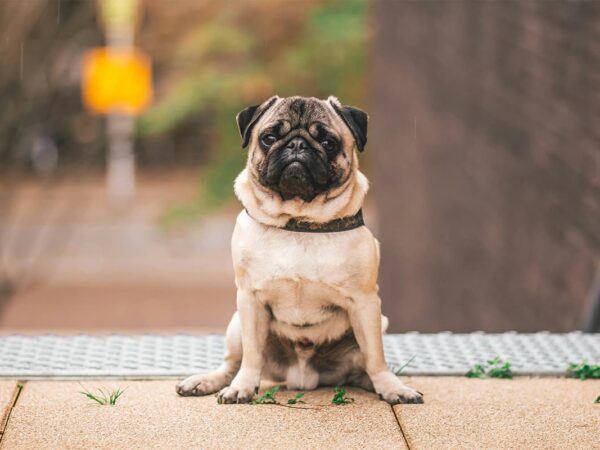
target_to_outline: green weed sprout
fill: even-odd
[[[511,368],[511,363],[502,361],[500,357],[495,358],[487,361],[487,364],[475,364],[465,375],[467,378],[477,378],[481,379],[488,378],[512,379],[513,376]]]
[[[275,397],[279,390],[280,390],[280,386],[275,386],[271,388],[266,390],[257,400],[253,400],[250,404],[279,404]]]
[[[416,355],[413,355],[409,360],[397,369],[394,369],[393,371],[396,376],[399,376],[406,367],[410,365],[410,364],[416,357]]]
[[[304,395],[304,393],[297,393],[294,397],[287,400],[287,404],[289,405],[293,405],[299,403],[306,403],[301,399]]]
[[[83,390],[84,391],[80,391],[81,394],[86,396],[89,399],[101,405],[115,405],[117,401],[125,391],[128,388],[122,389],[118,388],[118,389],[110,391],[106,390],[106,391],[101,388],[98,388],[98,393],[94,394],[82,386]]]
[[[573,363],[570,364],[567,370],[568,375],[574,378],[577,378],[581,380],[592,379],[600,379],[600,365],[596,364],[589,364],[584,361],[579,364]]]
[[[350,403],[355,402],[353,398],[346,397],[346,390],[340,387],[335,387],[333,388],[334,394],[331,403],[335,405],[341,405]]]

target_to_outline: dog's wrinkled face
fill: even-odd
[[[273,97],[261,105],[250,107],[238,114],[237,120],[245,146],[250,144],[249,155],[249,164],[252,174],[260,184],[277,193],[285,200],[296,198],[309,202],[321,193],[326,192],[342,184],[350,175],[355,148],[362,150],[366,142],[367,115],[358,109],[340,105],[336,98],[331,97],[326,101],[314,98],[294,97],[285,98]]]

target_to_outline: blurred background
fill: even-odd
[[[343,101],[371,113],[368,147],[360,158],[373,186],[365,209],[367,222],[382,243],[381,293],[392,331],[538,331],[566,331],[592,325],[600,282],[600,1],[588,1],[235,0],[1,0],[0,5],[0,332],[222,332],[235,308],[235,289],[229,251],[231,232],[240,206],[233,196],[232,182],[245,160],[235,122],[235,113],[272,95],[337,96]]]

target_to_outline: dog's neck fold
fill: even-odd
[[[357,169],[353,170],[348,178],[341,186],[317,196],[310,202],[306,202],[299,198],[284,200],[276,193],[263,186],[250,175],[248,166],[238,176],[235,181],[234,187],[236,195],[252,218],[263,224],[276,227],[284,227],[291,218],[306,222],[325,223],[337,219],[354,215],[361,209],[369,186],[367,178]]]

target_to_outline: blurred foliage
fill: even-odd
[[[250,104],[260,103],[272,95],[339,96],[344,103],[360,105],[364,102],[367,30],[367,0],[292,1],[265,0],[215,3],[210,5],[210,14],[179,40],[166,67],[169,72],[158,90],[158,102],[138,120],[137,129],[141,138],[168,133],[195,116],[201,117],[204,123],[209,123],[209,133],[202,150],[210,156],[201,171],[198,197],[193,203],[176,206],[164,216],[164,222],[167,226],[191,219],[204,212],[219,207],[233,196],[232,182],[244,165],[245,153],[240,147],[240,140],[235,121],[235,114]]]
[[[45,177],[58,174],[56,169],[68,167],[79,169],[87,169],[94,164],[102,164],[105,144],[102,118],[87,113],[82,107],[80,97],[80,59],[84,51],[102,44],[102,32],[96,25],[96,13],[95,2],[62,2],[59,15],[58,2],[43,1],[0,0],[0,103],[2,110],[0,117],[0,197],[7,189],[8,177],[11,183],[22,174],[29,173]]]

